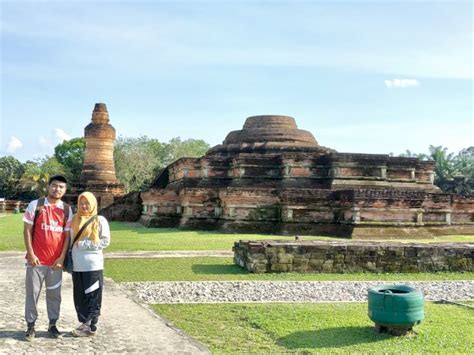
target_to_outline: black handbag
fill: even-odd
[[[75,237],[73,242],[71,243],[65,256],[65,258],[63,264],[63,271],[70,273],[74,272],[73,271],[73,267],[72,250],[74,244],[78,239],[81,235],[84,230],[93,220],[97,219],[97,216],[93,216],[82,226]]]

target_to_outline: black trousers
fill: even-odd
[[[84,323],[90,323],[91,327],[94,330],[97,323],[101,308],[102,301],[103,279],[103,270],[96,270],[98,271],[80,272],[73,272],[72,276],[73,278],[73,287],[74,303],[79,322]]]

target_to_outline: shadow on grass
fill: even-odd
[[[208,275],[213,274],[238,275],[242,275],[249,274],[249,272],[236,265],[209,264],[196,264],[192,265],[192,269],[193,273],[198,274],[206,274]]]
[[[332,328],[310,331],[303,331],[292,333],[277,340],[278,344],[288,349],[315,348],[336,348],[359,344],[377,342],[389,338],[389,336],[385,334],[376,334],[373,327],[367,326],[355,326],[353,327],[342,327]]]

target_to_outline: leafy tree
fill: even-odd
[[[54,157],[47,157],[38,160],[25,163],[25,170],[20,180],[20,187],[25,192],[32,192],[35,198],[46,195],[49,177],[56,174],[62,174],[69,178],[67,169]]]
[[[417,153],[411,152],[411,151],[407,149],[405,152],[400,154],[399,156],[402,157],[406,157],[417,158],[421,160],[428,160],[429,158],[430,157],[426,154],[422,153]]]
[[[170,140],[169,143],[162,143],[155,139],[148,138],[147,136],[142,136],[138,138],[129,138],[119,137],[116,142],[114,152],[114,160],[117,179],[124,184],[127,192],[134,191],[139,191],[148,188],[154,180],[159,170],[182,157],[198,157],[203,155],[209,149],[209,145],[202,140],[198,140],[190,139],[183,141],[178,137]]]
[[[435,161],[435,179],[434,183],[438,186],[444,191],[448,191],[450,188],[450,181],[452,180],[454,172],[455,172],[453,164],[453,157],[454,153],[448,153],[447,148],[440,146],[429,146],[430,158]]]
[[[447,147],[437,146],[429,146],[429,154],[419,154],[407,150],[399,156],[412,157],[416,157],[423,160],[430,159],[435,161],[435,179],[434,183],[444,192],[453,193],[464,195],[474,195],[474,147],[469,147],[460,151],[456,156],[455,153],[448,153]]]
[[[453,192],[464,195],[474,195],[474,146],[472,146],[467,148],[460,151],[453,159],[453,164],[455,173],[453,175],[454,186],[453,187]]]
[[[163,151],[162,144],[156,140],[143,136],[138,138],[127,138],[119,137],[116,142],[114,152],[114,161],[117,179],[125,185],[126,192],[135,191],[139,191],[149,186],[153,180],[155,175],[155,171],[163,164]]]
[[[171,139],[165,146],[165,150],[164,165],[168,165],[180,158],[185,157],[198,157],[202,156],[206,153],[210,146],[203,140],[189,139],[182,141],[180,137],[176,137]]]
[[[85,147],[85,140],[82,136],[78,138],[74,138],[70,140],[64,141],[56,146],[54,155],[58,162],[62,164],[69,173],[71,181],[78,181],[81,175],[83,164],[84,155]]]
[[[17,186],[22,175],[24,171],[24,167],[22,163],[18,160],[12,156],[5,156],[0,158],[0,197],[3,197],[7,199],[11,199],[18,198],[18,193]]]

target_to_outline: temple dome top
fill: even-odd
[[[225,139],[222,145],[228,148],[249,147],[247,146],[260,147],[270,147],[274,148],[295,147],[319,147],[318,143],[312,134],[307,131],[298,129],[294,118],[289,116],[275,115],[261,115],[259,116],[252,116],[247,118],[242,130],[238,130],[230,132]]]

